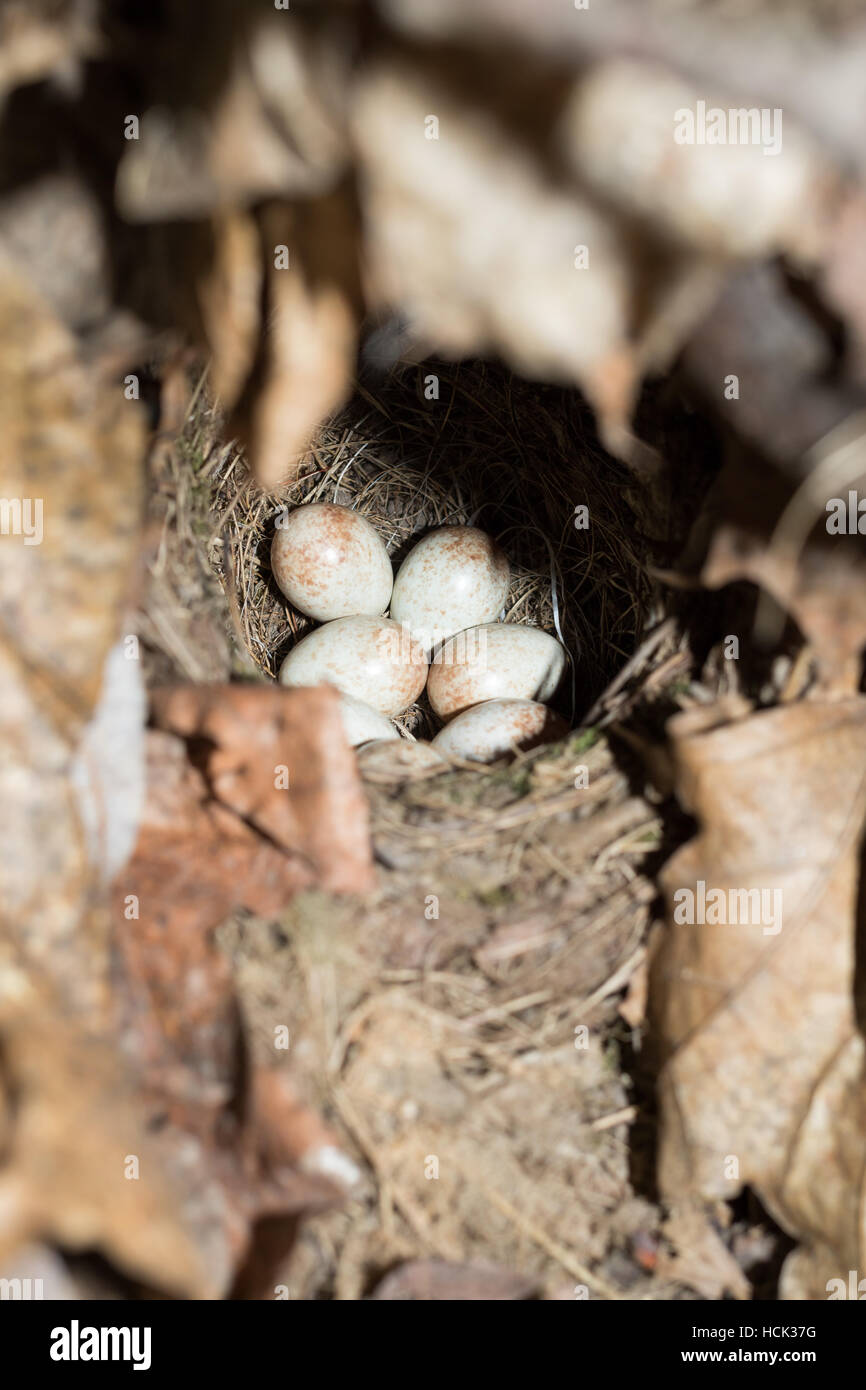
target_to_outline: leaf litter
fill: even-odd
[[[828,540],[823,502],[862,481],[863,312],[857,243],[862,217],[862,18],[848,4],[761,6],[733,28],[717,5],[686,5],[672,30],[662,4],[612,3],[568,24],[559,5],[460,4],[374,5],[369,28],[342,14],[260,15],[217,4],[205,42],[178,5],[151,21],[74,1],[2,8],[0,284],[4,497],[42,498],[43,544],[3,543],[4,905],[0,974],[3,1260],[102,1252],[140,1295],[269,1297],[281,1277],[304,1297],[573,1297],[748,1297],[747,1252],[795,1242],[773,1295],[815,1299],[861,1256],[862,1051],[857,960],[862,823],[860,539]],[[264,558],[273,506],[333,491],[387,528],[392,551],[442,517],[493,520],[518,553],[513,619],[560,629],[575,662],[571,741],[504,767],[419,771],[400,749],[355,757],[341,746],[327,695],[296,699],[267,685],[282,643],[303,628],[270,588]],[[705,100],[786,107],[785,153],[774,166],[756,146],[670,153],[665,111]],[[781,893],[782,926],[660,923],[656,882],[676,907],[678,892]],[[160,428],[118,387],[129,375],[159,395]],[[734,1213],[741,1189],[763,1206],[758,1227]],[[574,507],[589,499],[597,530],[575,536]],[[134,88],[141,138],[120,138]],[[278,799],[272,772],[284,764],[297,781]],[[427,367],[447,390],[420,405]],[[724,661],[729,634],[742,636],[742,661]],[[287,1060],[274,1065],[278,1030],[292,1037]],[[136,641],[151,703],[147,731]],[[506,363],[453,366],[481,354]],[[421,706],[404,732],[427,729]]]

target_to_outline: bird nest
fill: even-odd
[[[273,581],[268,558],[278,508],[325,500],[354,508],[376,528],[396,565],[423,532],[442,525],[471,524],[489,532],[509,557],[513,574],[504,617],[511,623],[534,625],[559,637],[571,657],[571,672],[560,696],[560,710],[570,721],[595,698],[634,647],[646,614],[650,586],[627,495],[631,483],[626,471],[600,449],[585,406],[576,392],[534,385],[489,364],[447,365],[425,363],[422,368],[406,368],[371,387],[361,386],[347,407],[319,432],[295,480],[274,494],[265,494],[250,480],[242,459],[230,448],[209,462],[216,524],[213,557],[231,599],[236,632],[251,670],[273,679],[284,656],[311,623],[289,605]],[[423,700],[402,717],[403,730],[423,735],[433,731]]]
[[[419,534],[440,524],[471,523],[491,533],[510,557],[513,575],[506,617],[558,634],[571,656],[573,671],[558,699],[574,730],[564,742],[498,764],[427,768],[404,760],[399,742],[359,752],[358,763],[369,806],[378,885],[361,903],[311,892],[298,895],[277,924],[235,915],[223,928],[220,941],[231,957],[253,1049],[272,1065],[274,1027],[290,1022],[292,1081],[332,1124],[362,1173],[349,1205],[310,1222],[284,1277],[296,1298],[362,1297],[393,1263],[418,1258],[499,1264],[548,1298],[585,1284],[593,1296],[614,1297],[645,1289],[646,1273],[620,1252],[657,1218],[633,1186],[635,1112],[628,1074],[642,1024],[641,982],[656,891],[651,873],[667,833],[657,806],[636,790],[643,783],[598,725],[599,698],[616,672],[629,675],[632,695],[679,662],[675,632],[634,652],[652,599],[646,549],[629,501],[630,476],[601,450],[578,394],[517,380],[493,364],[409,368],[359,390],[346,408],[320,431],[295,481],[270,496],[256,488],[234,446],[219,443],[216,415],[201,391],[157,491],[170,494],[160,549],[162,577],[172,574],[172,544],[182,535],[186,585],[202,580],[189,555],[205,556],[222,591],[225,656],[209,676],[272,680],[285,653],[309,625],[275,588],[268,561],[274,518],[280,507],[324,499],[355,507],[375,526],[396,562]],[[173,625],[183,604],[164,602],[150,629],[171,633],[174,662],[188,675],[219,643]],[[421,705],[403,723],[422,735],[430,718]],[[425,399],[424,382],[438,377],[439,399]]]

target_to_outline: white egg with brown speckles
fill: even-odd
[[[465,760],[487,763],[518,751],[524,751],[561,738],[567,733],[567,726],[562,719],[540,703],[524,699],[493,699],[474,706],[460,713],[439,732],[432,741],[432,747],[442,753]]]
[[[424,652],[397,623],[385,618],[356,614],[330,622],[308,634],[295,646],[282,663],[279,675],[280,683],[289,686],[313,686],[328,682],[343,693],[370,706],[386,716],[394,716],[412,704],[424,688],[428,667]]]
[[[358,513],[346,507],[329,503],[309,503],[296,508],[275,530],[271,548],[271,568],[277,584],[290,603],[303,614],[322,622],[359,614],[380,615],[388,608],[393,582],[393,570],[384,545],[376,530]]]
[[[392,619],[406,626],[427,651],[462,629],[493,621],[504,607],[508,592],[510,569],[506,556],[486,533],[474,527],[450,526],[431,531],[415,545],[398,569],[394,584],[390,613]]]
[[[372,741],[383,742],[393,740],[400,740],[400,733],[388,718],[370,705],[341,692],[339,704],[339,709],[344,733],[347,741],[352,748]]]
[[[553,696],[565,671],[566,651],[556,639],[539,628],[507,623],[491,623],[467,629],[454,635],[433,654],[426,691],[434,713],[446,720],[474,705],[493,698],[522,698],[545,702]]]

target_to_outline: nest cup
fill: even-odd
[[[576,722],[634,648],[649,600],[649,584],[634,518],[625,496],[632,483],[625,469],[601,450],[586,406],[577,392],[524,382],[494,364],[425,364],[398,370],[373,387],[361,386],[346,407],[321,429],[293,482],[270,495],[255,487],[236,453],[227,453],[216,468],[214,503],[221,532],[223,578],[234,586],[235,625],[255,668],[274,679],[284,656],[315,624],[288,604],[273,580],[268,553],[279,509],[325,500],[354,508],[377,529],[396,568],[415,543],[430,530],[443,525],[474,525],[491,534],[509,558],[512,574],[503,620],[538,627],[558,637],[570,655],[570,667],[553,705],[569,722]],[[430,738],[438,726],[423,698],[397,720],[406,733]]]

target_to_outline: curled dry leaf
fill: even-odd
[[[259,210],[260,253],[265,276],[264,330],[253,369],[229,427],[247,444],[250,463],[259,483],[267,489],[294,478],[316,425],[341,404],[349,392],[354,366],[360,309],[356,237],[357,213],[350,187],[343,186],[330,195],[294,207],[274,202]],[[234,369],[222,356],[222,375],[232,376]]]
[[[715,525],[701,573],[702,584],[714,589],[744,578],[763,587],[796,620],[818,659],[825,688],[848,694],[857,689],[860,673],[860,654],[866,644],[866,557],[861,536],[827,534],[826,498],[840,495],[846,506],[853,473],[860,475],[863,441],[866,436],[866,414],[860,413],[832,432],[813,452],[814,470],[794,494],[788,481],[764,468],[760,490],[755,488],[755,462],[734,457],[719,478],[713,497]],[[756,614],[756,638],[768,647],[779,638],[779,616],[764,602]]]
[[[695,112],[701,100],[706,108],[727,109],[728,103],[654,65],[621,58],[598,64],[576,83],[560,124],[560,142],[573,170],[605,199],[686,245],[726,258],[772,254],[783,249],[800,255],[813,254],[820,244],[832,178],[816,144],[786,119],[783,136],[781,113],[754,131],[744,111],[747,139],[739,137],[713,144],[697,138],[686,144],[674,141],[678,114]]]
[[[716,287],[716,264],[669,237],[667,242],[648,224],[637,226],[632,201],[605,188],[601,197],[590,196],[583,167],[572,185],[551,179],[548,165],[561,144],[579,165],[590,154],[579,110],[538,133],[528,121],[525,142],[513,139],[505,112],[487,108],[468,90],[458,93],[440,63],[399,52],[358,75],[352,121],[364,215],[368,298],[374,307],[398,307],[406,313],[414,334],[447,356],[499,353],[525,376],[580,384],[598,412],[603,437],[610,448],[622,453],[640,374],[670,359],[707,306]],[[705,230],[701,249],[719,250]],[[530,135],[541,141],[541,158],[531,146]]]
[[[79,80],[80,64],[100,51],[94,0],[33,0],[4,0],[0,13],[0,104],[14,87],[52,77],[62,85],[74,85]]]
[[[211,351],[211,380],[214,393],[224,408],[229,409],[234,406],[252,369],[258,347],[261,324],[261,302],[263,271],[259,232],[254,216],[244,211],[227,211],[214,218],[214,252],[212,264],[200,282],[199,295],[203,325]]]
[[[274,197],[313,197],[333,187],[346,160],[341,108],[344,82],[341,46],[323,44],[300,22],[287,22],[282,14],[228,16],[228,31],[220,31],[221,45],[205,37],[191,63],[182,104],[155,101],[141,118],[139,138],[129,142],[118,168],[116,193],[119,210],[130,221],[149,221],[197,218]]]
[[[239,1022],[228,962],[213,941],[214,930],[239,906],[266,918],[279,916],[298,889],[320,886],[361,888],[369,884],[370,855],[366,834],[366,813],[350,754],[334,731],[335,706],[331,692],[291,692],[253,687],[189,687],[155,692],[156,719],[186,734],[202,767],[193,764],[187,742],[161,729],[149,732],[147,747],[147,795],[134,856],[113,883],[117,983],[120,999],[119,1016],[129,1055],[153,1090],[181,1098],[197,1096],[202,1116],[214,1116],[233,1088]],[[286,791],[280,769],[289,769],[290,789]]]
[[[499,129],[492,118],[457,100],[436,68],[412,67],[403,58],[374,66],[359,78],[351,128],[361,163],[361,194],[368,235],[370,298],[375,302],[402,306],[416,330],[450,356],[499,351],[526,374],[587,381],[610,359],[620,360],[629,336],[631,278],[627,236],[602,212],[580,196],[547,183],[538,165]],[[592,247],[592,274],[581,274],[575,267],[576,242]],[[437,112],[438,138],[425,138],[427,113]]]
[[[677,716],[670,725],[678,760],[680,795],[702,825],[697,838],[673,855],[662,875],[673,916],[654,963],[654,998],[664,1050],[660,1081],[663,1123],[659,1180],[667,1197],[730,1198],[748,1184],[783,1228],[803,1243],[796,1265],[800,1296],[825,1297],[826,1279],[863,1266],[865,1255],[862,1146],[866,1117],[863,1046],[855,1006],[855,942],[860,848],[866,802],[866,700],[852,699],[781,707],[733,719],[724,704]],[[702,911],[703,894],[721,890]],[[692,925],[682,920],[694,908]]]

